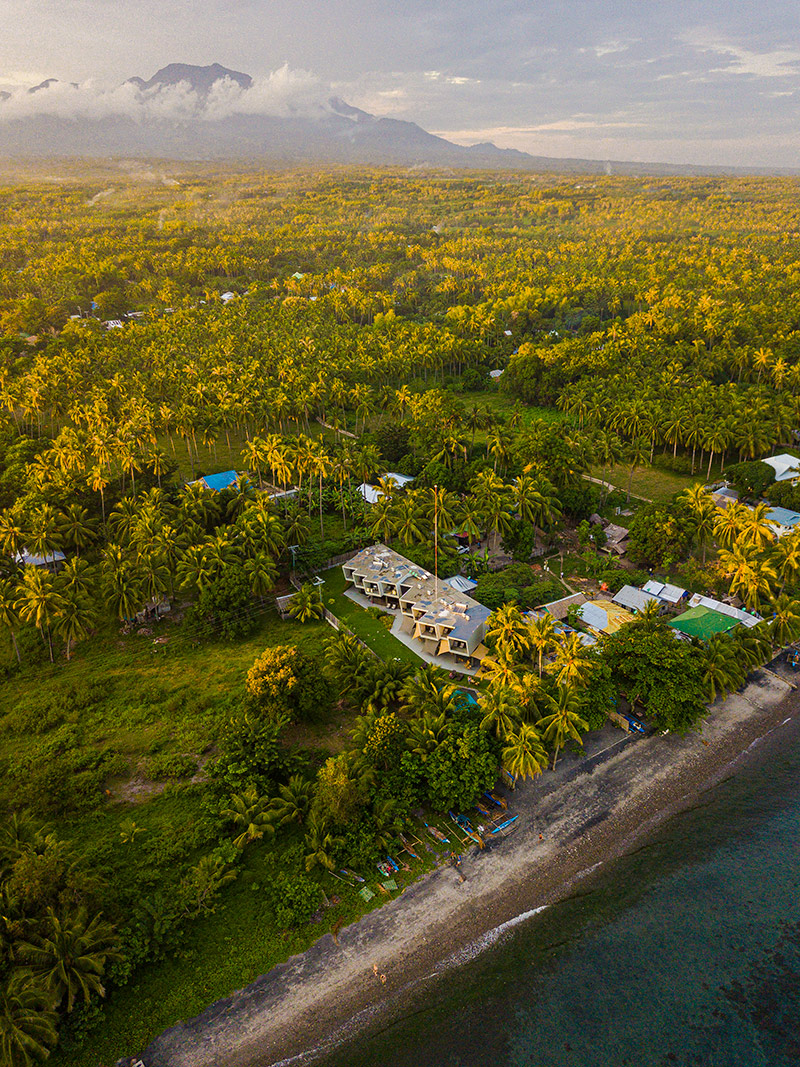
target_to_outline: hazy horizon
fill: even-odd
[[[242,109],[248,114],[281,114],[288,110],[313,110],[332,93],[371,113],[413,122],[460,145],[486,141],[538,155],[771,168],[800,167],[795,110],[800,81],[797,15],[785,2],[766,6],[743,0],[733,11],[719,0],[679,2],[668,5],[627,1],[581,0],[567,9],[551,0],[532,6],[517,0],[446,0],[434,6],[410,0],[399,10],[381,1],[342,0],[331,13],[308,0],[208,0],[201,12],[184,0],[165,6],[148,0],[130,6],[109,0],[10,0],[0,51],[0,87],[13,92],[55,76],[66,85],[32,95],[17,91],[3,107],[0,120],[39,112],[93,118],[116,114],[150,117],[124,80],[134,76],[148,78],[167,63],[219,64],[254,76],[254,89],[216,94],[214,118]],[[196,101],[177,92],[161,99],[159,117],[183,117],[196,109]]]

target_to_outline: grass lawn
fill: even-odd
[[[555,408],[541,407],[526,403],[516,397],[494,388],[490,389],[466,392],[458,394],[468,414],[474,405],[487,409],[492,413],[510,415],[517,406],[521,412],[523,425],[528,425],[534,421],[540,419],[553,423],[566,417]]]
[[[358,605],[343,594],[348,584],[345,580],[341,567],[336,567],[322,573],[326,583],[321,589],[323,600],[327,608],[340,619],[385,662],[397,658],[419,666],[422,662],[421,658],[394,637],[380,619],[374,618]]]
[[[675,493],[680,492],[699,481],[703,482],[703,473],[699,472],[696,476],[684,475],[648,466],[643,468],[637,468],[634,472],[631,484],[631,495],[661,503],[668,501]],[[629,468],[623,465],[609,467],[605,472],[605,480],[627,493]],[[603,478],[603,470],[601,466],[593,466],[588,473],[599,479]]]

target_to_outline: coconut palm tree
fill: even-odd
[[[360,682],[372,658],[370,654],[358,641],[354,636],[339,630],[328,643],[325,652],[326,669],[333,678],[342,694],[356,687]]]
[[[293,597],[290,602],[288,611],[291,617],[300,623],[304,623],[314,620],[319,620],[323,618],[325,609],[319,589],[307,582]]]
[[[0,1061],[7,1067],[29,1067],[36,1061],[46,1059],[58,1040],[58,1014],[47,1005],[48,996],[34,985],[19,979],[9,982],[0,994]]]
[[[782,593],[776,598],[770,600],[770,606],[773,612],[773,616],[768,625],[768,633],[774,647],[783,647],[794,642],[800,638],[800,602]]]
[[[581,731],[588,730],[588,724],[579,714],[581,705],[579,693],[573,688],[559,685],[556,696],[546,695],[545,700],[550,712],[539,720],[536,725],[545,742],[554,746],[553,769],[556,765],[559,752],[568,738],[572,738],[581,743]]]
[[[227,806],[220,811],[220,816],[240,831],[233,839],[234,847],[241,849],[253,841],[262,839],[266,835],[270,837],[274,836],[275,830],[274,824],[275,818],[270,799],[259,795],[255,785],[250,785],[241,793],[232,795],[229,799]]]
[[[16,637],[16,632],[20,624],[20,618],[17,606],[18,596],[16,587],[11,579],[1,579],[0,584],[0,625],[7,629],[10,635],[18,663],[22,663]]]
[[[563,636],[555,646],[553,662],[549,667],[555,677],[557,684],[563,687],[583,688],[587,685],[591,676],[595,663],[593,655],[581,642],[579,633],[570,633]]]
[[[492,612],[487,622],[486,637],[489,642],[493,642],[500,653],[506,654],[511,658],[519,660],[529,651],[531,638],[529,624],[515,603],[508,603]]]
[[[119,958],[113,929],[99,914],[89,919],[87,908],[81,907],[76,912],[61,917],[51,907],[35,933],[31,933],[20,947],[20,953],[31,976],[52,998],[52,1003],[57,1006],[66,1000],[67,1013],[72,1011],[78,998],[88,1003],[94,993],[102,997],[106,994],[101,980],[107,962]]]
[[[450,682],[447,673],[433,664],[425,664],[408,679],[403,688],[401,696],[401,708],[412,716],[421,717],[426,714],[437,715],[450,715],[456,708],[457,686]]]
[[[495,656],[485,656],[481,662],[481,678],[486,681],[490,689],[499,688],[514,689],[519,683],[521,670],[517,659],[507,652],[498,650]]]
[[[511,493],[514,506],[522,521],[548,531],[562,516],[562,510],[554,486],[545,478],[536,479],[530,475],[524,474],[519,476],[511,487]]]
[[[529,640],[532,647],[537,653],[539,678],[542,678],[543,662],[543,657],[557,646],[558,640],[554,618],[545,611],[542,615],[529,621],[528,625],[529,633]]]
[[[54,629],[58,635],[66,641],[66,657],[69,662],[71,658],[72,645],[87,635],[95,623],[97,618],[96,611],[92,602],[76,585],[62,585],[60,592],[60,601],[56,614]]]
[[[774,543],[775,539],[775,532],[767,517],[771,509],[769,503],[761,501],[751,509],[745,509],[746,513],[743,517],[742,536],[758,553]]]
[[[787,582],[792,582],[800,571],[800,532],[794,532],[779,539],[776,544],[772,555],[777,574],[781,581],[780,593],[784,591]]]
[[[737,501],[718,513],[714,525],[714,536],[719,544],[727,549],[732,548],[739,538],[748,515],[748,509]]]
[[[34,624],[42,635],[47,637],[50,661],[53,662],[51,627],[61,605],[61,597],[55,583],[54,577],[48,572],[39,567],[27,566],[23,568],[23,578],[18,586],[15,608],[22,620]]]
[[[703,648],[706,693],[708,701],[714,701],[719,693],[731,692],[740,686],[745,676],[745,670],[737,654],[736,644],[727,635],[715,634],[705,644]]]
[[[627,488],[627,502],[630,502],[633,475],[637,467],[644,465],[648,458],[649,454],[649,443],[646,437],[637,437],[628,443],[625,449],[625,460],[629,467],[629,472]]]
[[[510,774],[523,779],[532,778],[542,773],[547,766],[548,756],[539,733],[533,725],[524,723],[507,735],[501,756],[503,766]]]
[[[336,867],[336,852],[342,845],[342,839],[336,836],[325,827],[316,813],[312,811],[308,818],[306,825],[304,866],[307,872],[319,866],[326,870],[331,871]]]
[[[697,542],[702,546],[702,562],[705,566],[707,546],[713,538],[718,511],[706,490],[701,484],[697,483],[683,492],[682,497],[692,514]]]
[[[279,795],[272,800],[272,808],[279,827],[292,822],[303,824],[309,815],[315,791],[315,785],[313,781],[301,775],[297,774],[291,776],[287,784],[278,786]]]
[[[730,580],[730,595],[739,595],[750,610],[757,611],[761,600],[770,594],[772,583],[777,581],[777,574],[769,560],[759,558],[753,555],[752,547],[747,544],[736,544],[732,550],[721,549],[719,555],[720,573]]]
[[[426,711],[420,718],[415,718],[409,723],[406,738],[406,746],[408,750],[420,756],[423,762],[436,750],[446,735],[447,729],[447,716],[443,713],[437,715]]]
[[[482,715],[480,727],[488,732],[493,732],[499,740],[505,740],[519,723],[518,705],[514,694],[508,689],[498,686],[481,696],[478,701],[478,708]]]

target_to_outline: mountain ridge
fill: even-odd
[[[602,174],[670,176],[753,175],[798,175],[798,169],[650,163],[602,159],[539,156],[485,142],[466,146],[453,143],[410,121],[373,115],[333,95],[321,98],[315,106],[284,104],[285,114],[260,113],[247,97],[257,84],[250,75],[214,63],[204,66],[170,62],[146,80],[136,75],[122,84],[136,91],[125,96],[125,110],[96,115],[80,113],[80,86],[50,78],[22,92],[36,97],[30,114],[10,114],[15,94],[0,93],[0,151],[19,157],[155,157],[186,161],[237,158],[281,165],[319,162],[366,165],[389,165],[539,171],[573,174]],[[215,85],[229,96],[224,114],[213,108]],[[187,86],[190,95],[181,94],[181,110],[170,113],[171,96],[179,86]],[[60,107],[47,110],[48,96],[56,87]],[[63,87],[75,91],[75,114],[68,113],[72,99]]]

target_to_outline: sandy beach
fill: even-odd
[[[398,897],[340,932],[337,942],[329,935],[237,993],[214,1004],[196,1018],[171,1027],[138,1056],[146,1067],[258,1067],[287,1062],[311,1064],[339,1041],[368,1025],[377,1025],[415,984],[451,965],[455,953],[468,957],[496,936],[499,926],[565,897],[604,862],[629,850],[635,841],[669,815],[691,804],[702,791],[715,783],[752,744],[797,714],[800,702],[791,685],[767,669],[756,673],[744,690],[713,706],[701,734],[644,738],[617,751],[604,763],[552,787],[547,776],[518,788],[511,806],[521,817],[521,830],[489,852],[465,857],[462,869],[465,881],[450,867],[442,867],[420,878]],[[119,1061],[119,1067],[135,1064],[136,1055]]]

